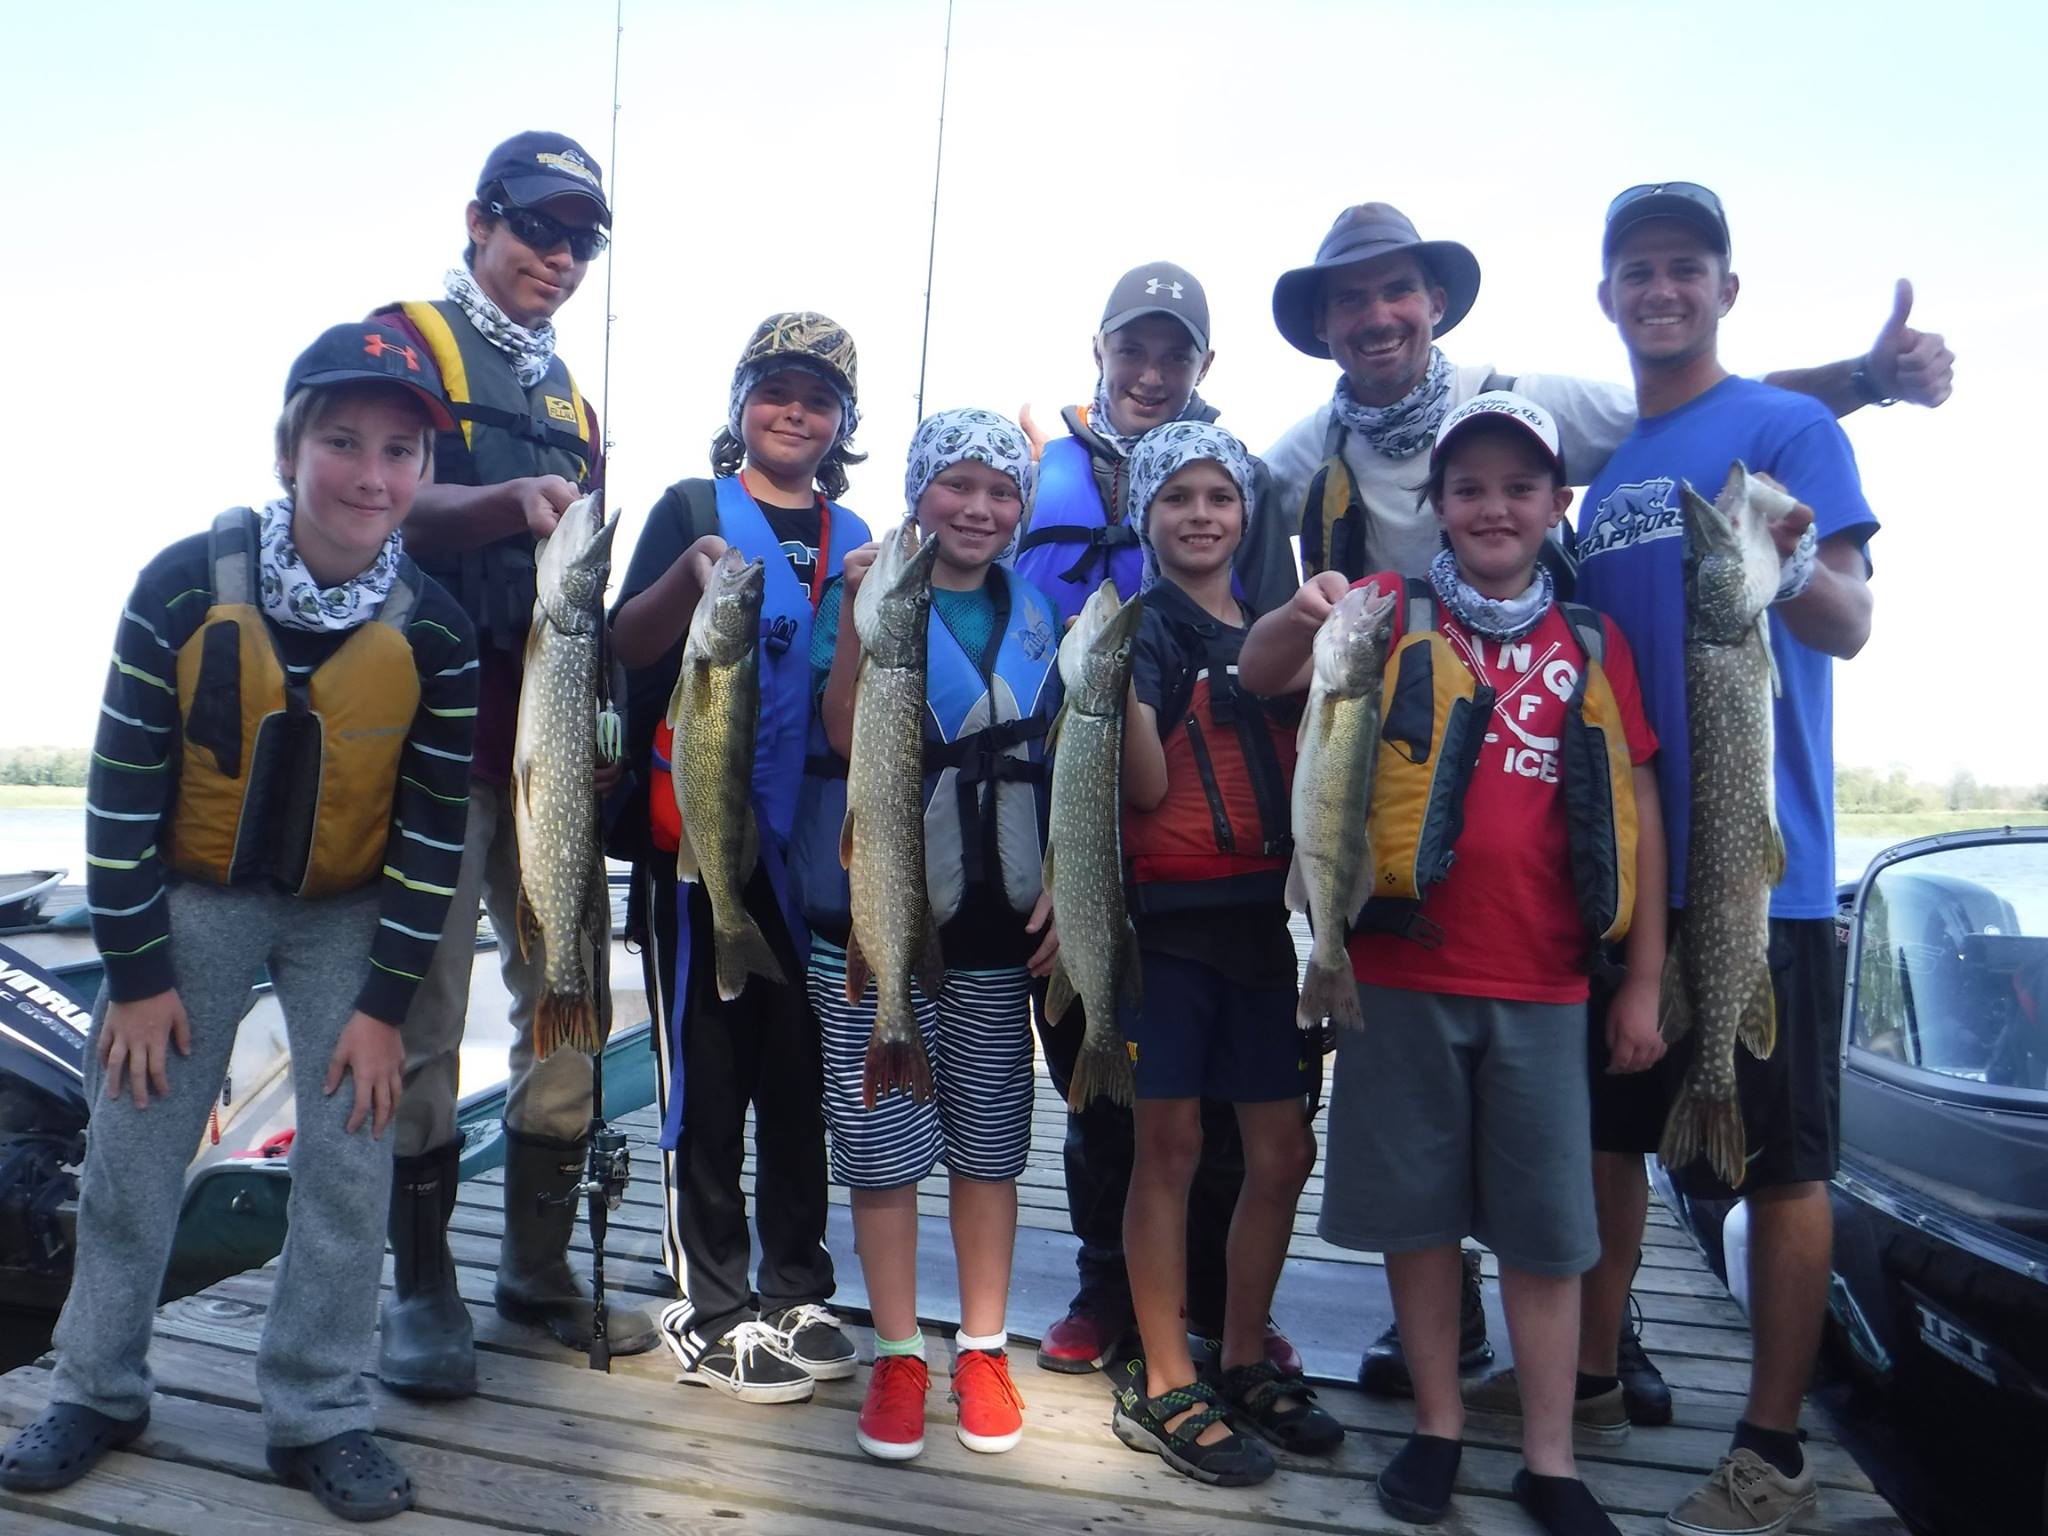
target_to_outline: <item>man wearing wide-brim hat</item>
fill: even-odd
[[[1558,424],[1565,463],[1575,484],[1588,483],[1634,424],[1636,411],[1629,387],[1550,374],[1501,374],[1489,364],[1454,365],[1436,344],[1470,312],[1480,288],[1480,267],[1471,250],[1455,241],[1423,239],[1407,216],[1387,203],[1363,203],[1341,212],[1310,264],[1284,272],[1274,286],[1273,311],[1280,334],[1301,352],[1336,361],[1342,370],[1332,398],[1290,429],[1264,455],[1280,493],[1275,502],[1301,534],[1304,571],[1338,569],[1356,578],[1379,568],[1420,576],[1439,547],[1435,517],[1416,497],[1421,455],[1448,411],[1487,389],[1511,388],[1546,408]],[[1940,336],[1907,326],[1911,287],[1902,281],[1892,313],[1868,354],[1842,362],[1772,374],[1766,382],[1819,398],[1838,414],[1899,399],[1938,406],[1950,392],[1953,359]]]

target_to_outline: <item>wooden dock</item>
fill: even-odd
[[[1064,1111],[1042,1076],[1033,1150],[1022,1188],[1018,1278],[1011,1309],[1014,1375],[1027,1401],[1025,1442],[1006,1456],[974,1455],[951,1435],[943,1334],[935,1332],[927,1452],[912,1464],[880,1465],[859,1451],[852,1431],[866,1377],[821,1386],[810,1406],[758,1407],[678,1384],[666,1350],[617,1361],[606,1378],[535,1331],[502,1323],[489,1304],[501,1198],[493,1175],[465,1186],[452,1238],[479,1343],[479,1396],[459,1403],[420,1404],[377,1390],[379,1430],[416,1479],[419,1508],[377,1529],[465,1536],[504,1531],[566,1536],[695,1536],[699,1533],[986,1532],[1249,1536],[1250,1531],[1415,1532],[1381,1512],[1370,1483],[1408,1431],[1408,1405],[1370,1398],[1343,1384],[1319,1392],[1350,1433],[1332,1459],[1287,1458],[1271,1482],[1246,1491],[1200,1488],[1112,1437],[1105,1379],[1040,1372],[1023,1337],[1062,1312],[1073,1276],[1058,1146]],[[189,1536],[271,1536],[338,1527],[307,1494],[279,1486],[266,1470],[252,1364],[274,1271],[246,1273],[162,1310],[152,1356],[160,1390],[147,1436],[66,1491],[30,1496],[0,1492],[0,1530],[18,1536],[85,1530]],[[1741,1315],[1684,1232],[1657,1210],[1637,1285],[1646,1342],[1673,1384],[1677,1423],[1579,1454],[1585,1479],[1630,1536],[1662,1532],[1664,1514],[1717,1460],[1740,1405],[1749,1340]],[[1311,1372],[1344,1381],[1388,1315],[1384,1279],[1373,1258],[1321,1244],[1312,1231],[1322,1188],[1320,1164],[1306,1196],[1276,1313],[1308,1354]],[[654,1307],[670,1293],[658,1265],[659,1182],[651,1154],[653,1114],[643,1110],[624,1122],[636,1141],[636,1182],[612,1224],[606,1272],[620,1295]],[[1513,1425],[1473,1418],[1451,1517],[1437,1529],[1462,1536],[1519,1536],[1536,1530],[1507,1493],[1519,1461]],[[1905,1528],[1817,1413],[1809,1415],[1809,1455],[1824,1488],[1819,1513],[1800,1532],[1903,1536]],[[941,1177],[923,1199],[927,1329],[947,1329],[952,1295]],[[0,1424],[16,1425],[40,1412],[47,1394],[47,1360],[0,1378]],[[865,1318],[843,1191],[836,1190],[831,1237],[845,1314]]]

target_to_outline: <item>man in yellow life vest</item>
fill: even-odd
[[[553,318],[606,247],[611,216],[596,160],[559,132],[524,132],[491,150],[465,213],[469,247],[444,279],[444,298],[389,307],[377,317],[414,338],[438,363],[455,423],[436,443],[436,483],[421,489],[406,541],[421,567],[447,587],[470,617],[479,639],[479,706],[462,863],[443,941],[405,1024],[406,1063],[390,1224],[396,1282],[382,1319],[378,1373],[392,1389],[423,1397],[459,1397],[476,1389],[471,1324],[456,1285],[445,1229],[455,1201],[460,1144],[455,1105],[479,903],[492,916],[514,1031],[506,1112],[505,1219],[494,1299],[501,1315],[545,1327],[573,1349],[588,1345],[591,1303],[566,1262],[593,1094],[590,1058],[567,1050],[536,1061],[531,1037],[540,957],[522,958],[515,938],[519,869],[508,784],[525,640],[535,596],[534,548],[573,501],[602,483],[602,442],[595,414],[555,349]],[[644,1312],[613,1306],[608,1317],[611,1351],[625,1355],[651,1348],[657,1335]]]

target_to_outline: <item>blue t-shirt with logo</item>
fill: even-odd
[[[1709,500],[1720,490],[1734,461],[1771,476],[1812,509],[1819,538],[1846,534],[1863,544],[1878,527],[1864,496],[1853,454],[1844,433],[1819,401],[1733,376],[1676,410],[1637,423],[1587,493],[1578,534],[1578,598],[1613,617],[1632,647],[1648,714],[1661,746],[1656,762],[1669,851],[1671,904],[1684,905],[1690,817],[1690,746],[1686,726],[1681,485],[1687,482]],[[1829,917],[1835,910],[1832,726],[1832,658],[1797,641],[1773,611],[1770,636],[1783,689],[1775,704],[1777,817],[1787,850],[1787,875],[1772,897],[1774,917]]]

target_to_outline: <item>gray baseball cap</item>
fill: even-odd
[[[1197,279],[1187,270],[1170,262],[1153,262],[1133,268],[1118,280],[1104,309],[1101,331],[1106,335],[1143,316],[1154,314],[1168,315],[1180,322],[1189,332],[1198,350],[1206,353],[1210,349],[1209,331],[1210,321],[1205,292]]]

